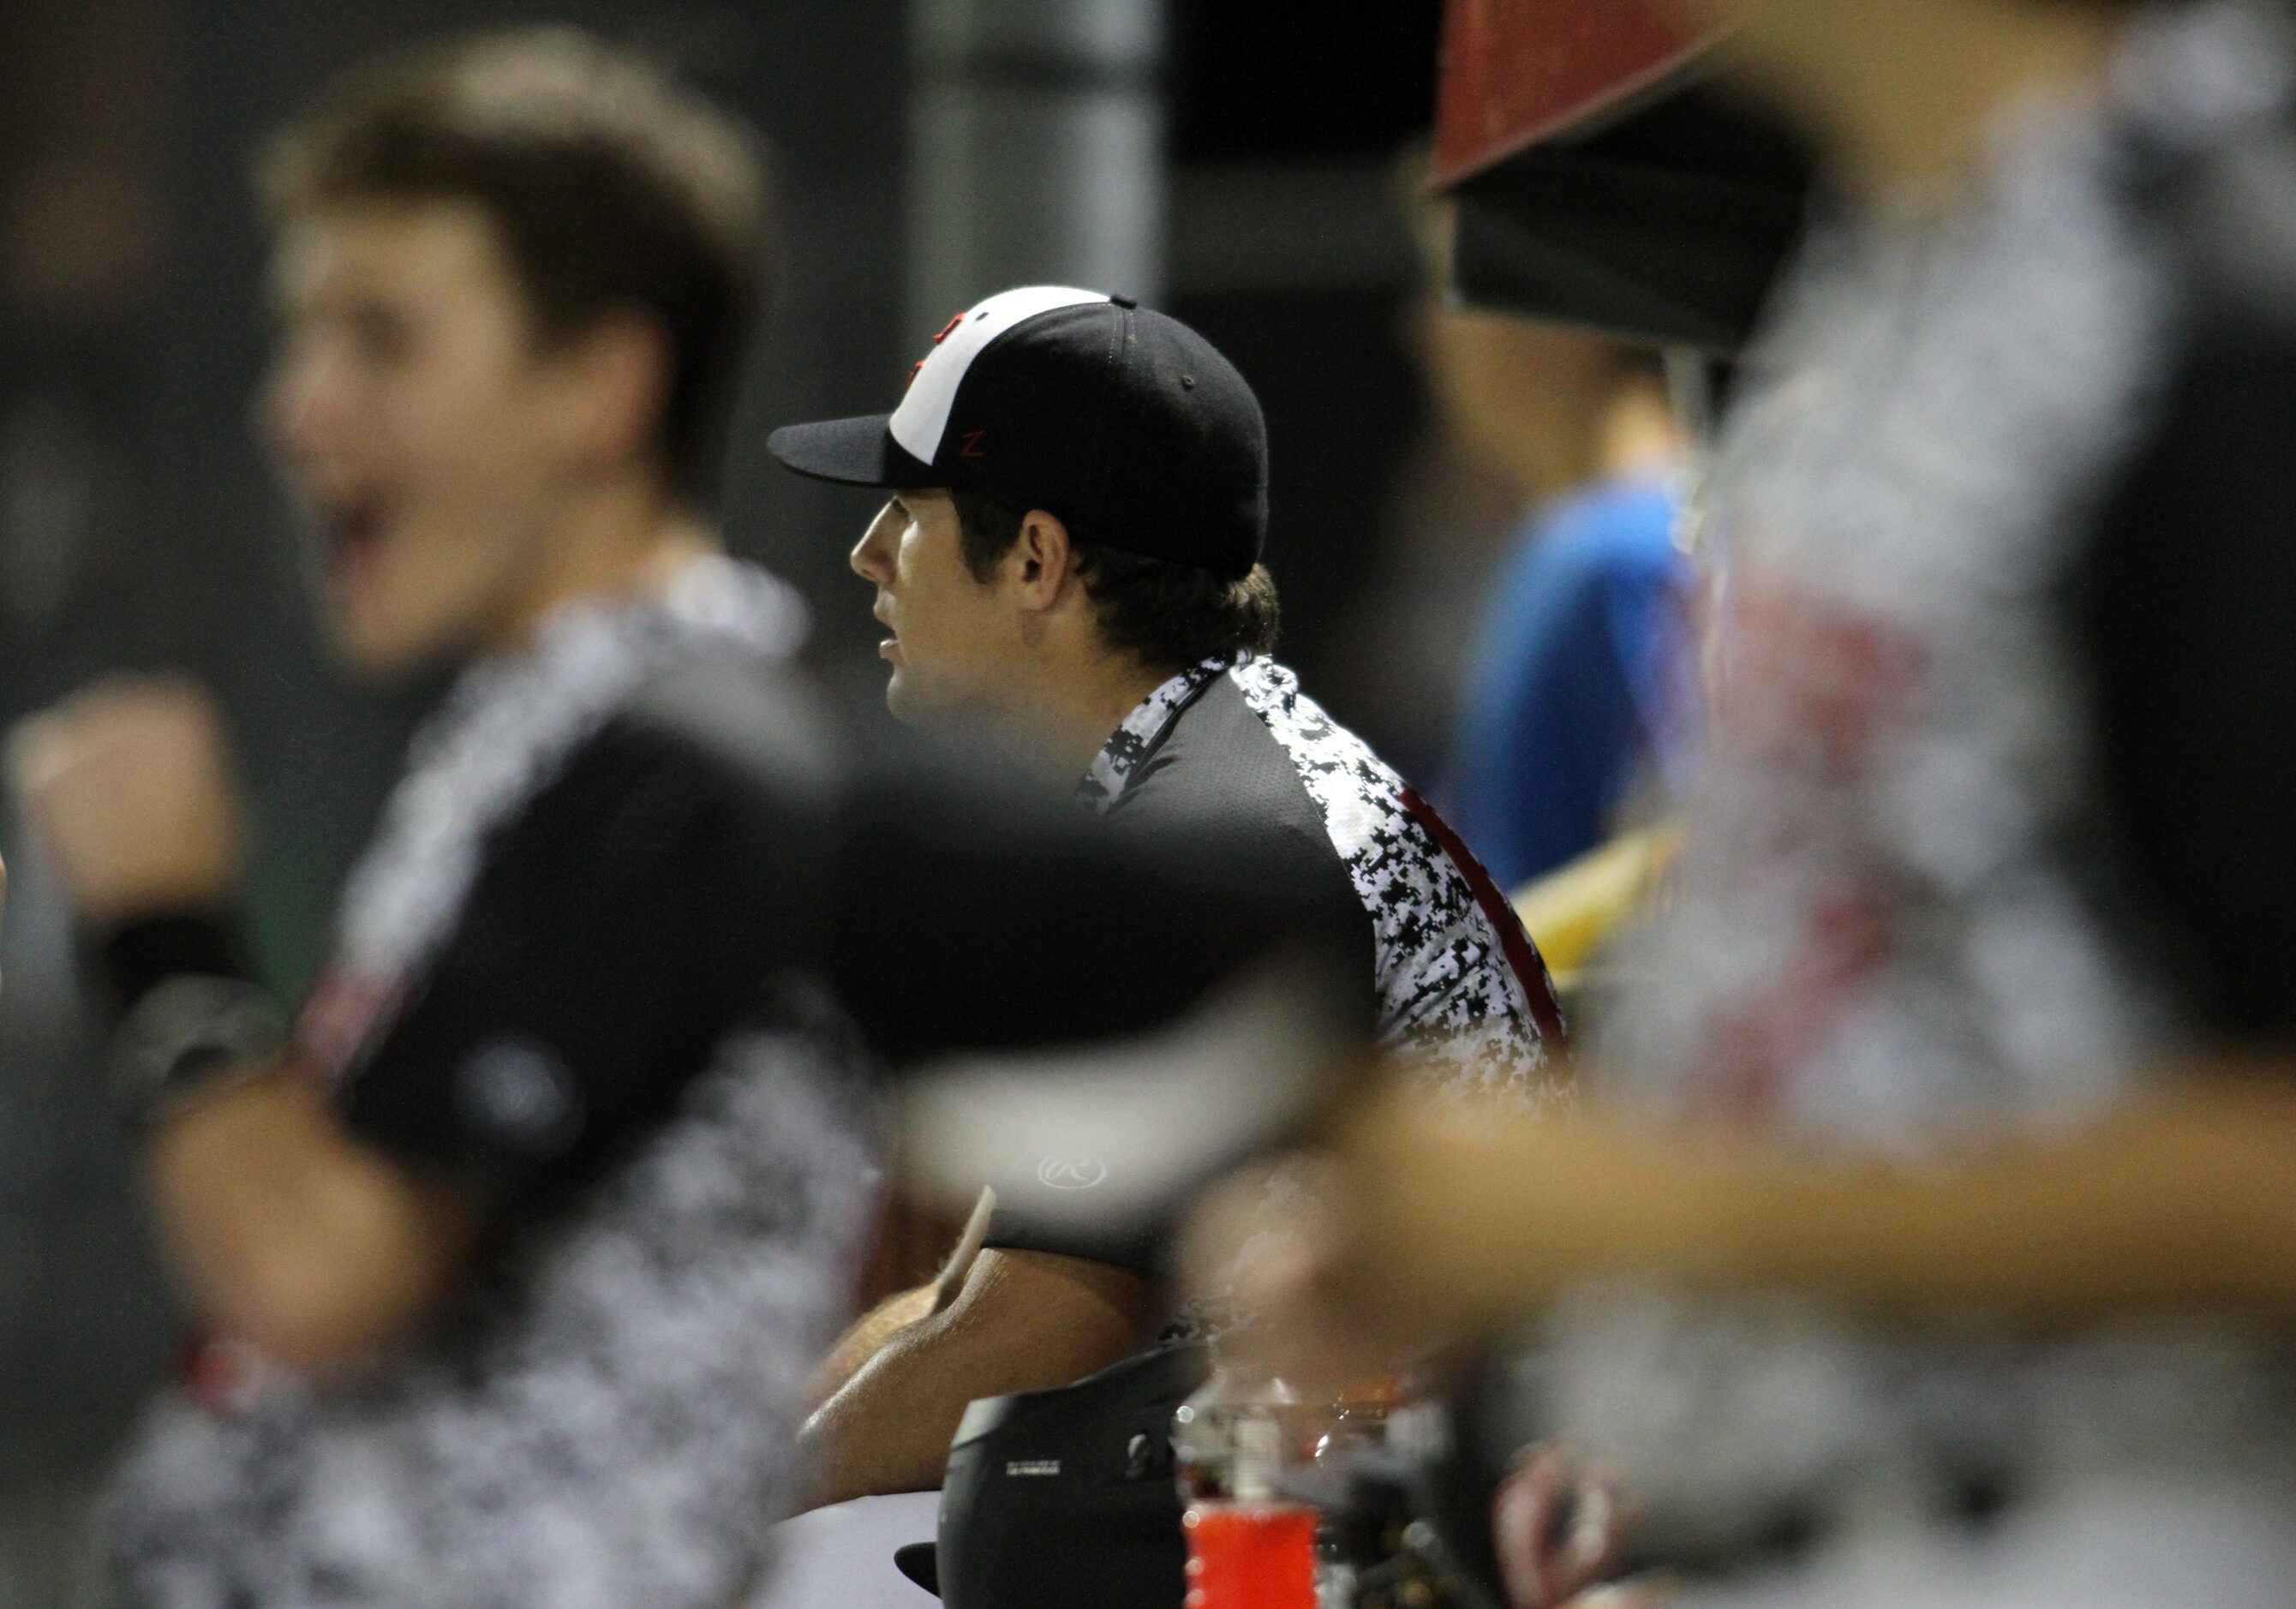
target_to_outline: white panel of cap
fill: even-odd
[[[901,403],[890,418],[889,431],[904,450],[929,464],[936,458],[957,391],[974,358],[996,337],[1030,317],[1064,307],[1107,303],[1111,299],[1103,293],[1062,286],[1030,286],[1006,291],[987,298],[951,322],[917,369]]]

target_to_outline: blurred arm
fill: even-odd
[[[161,1232],[196,1306],[209,1320],[287,1364],[311,1370],[346,1361],[400,1333],[435,1302],[476,1235],[472,1202],[405,1170],[353,1142],[314,1088],[276,1074],[235,1082],[225,1072],[212,1094],[146,1135],[144,1157]],[[168,677],[104,682],[20,725],[9,740],[12,776],[82,922],[99,931],[159,911],[227,911],[238,880],[242,820],[220,710],[196,683]]]
[[[1298,1375],[1350,1375],[1455,1334],[1493,1332],[1531,1314],[1571,1284],[1593,1277],[1649,1277],[1706,1289],[1798,1288],[1900,1315],[1976,1310],[2041,1328],[2130,1311],[2230,1307],[2296,1318],[2296,1084],[2283,1068],[2248,1066],[2194,1070],[2152,1098],[2065,1137],[1981,1146],[1923,1168],[1792,1155],[1739,1136],[1670,1134],[1610,1121],[1471,1120],[1390,1095],[1357,1115],[1341,1133],[1334,1209],[1323,1222],[1299,1225],[1288,1251],[1242,1269],[1247,1302],[1262,1313],[1268,1343]],[[1202,1261],[1228,1244],[1215,1222],[1200,1227]]]
[[[231,1087],[163,1125],[147,1141],[144,1162],[162,1235],[194,1303],[213,1324],[291,1367],[315,1371],[348,1362],[402,1334],[443,1297],[475,1242],[480,1216],[474,1198],[443,1184],[425,1181],[349,1139],[317,1093],[299,1080],[275,1074]]]
[[[1133,1349],[1159,1309],[1159,1287],[1144,1276],[1111,1265],[1044,1252],[988,1250],[980,1252],[954,1302],[900,1329],[807,1421],[800,1441],[815,1472],[812,1500],[817,1506],[866,1495],[934,1489],[941,1481],[951,1441],[967,1404],[977,1399],[1066,1385],[1119,1360]]]

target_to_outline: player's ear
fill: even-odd
[[[559,381],[560,413],[569,454],[578,462],[599,467],[624,463],[643,456],[653,443],[666,403],[671,363],[668,337],[656,320],[643,316],[618,314],[601,318],[594,326],[570,339],[554,358]]]
[[[1020,534],[1007,560],[1007,570],[1026,607],[1040,610],[1050,608],[1061,594],[1073,570],[1073,550],[1068,529],[1057,516],[1038,508],[1029,512],[1023,518]]]

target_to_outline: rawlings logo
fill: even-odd
[[[1087,1156],[1073,1155],[1046,1158],[1036,1170],[1040,1183],[1054,1189],[1078,1189],[1094,1187],[1103,1182],[1108,1175],[1105,1166],[1099,1159]]]

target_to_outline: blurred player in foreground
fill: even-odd
[[[107,1088],[143,1155],[157,1220],[206,1338],[184,1390],[157,1408],[113,1502],[113,1547],[130,1601],[154,1605],[726,1605],[748,1587],[769,1518],[788,1498],[798,1392],[839,1312],[873,1169],[863,1082],[875,1061],[955,1044],[1077,1038],[1128,1022],[1099,979],[1152,975],[1177,1011],[1285,915],[1229,899],[1188,901],[1185,868],[1128,874],[1101,841],[972,795],[964,777],[916,781],[847,763],[802,690],[776,671],[803,625],[786,588],[718,552],[700,496],[762,277],[761,178],[742,131],[650,68],[574,33],[493,36],[384,63],[345,81],[277,144],[266,171],[281,337],[265,414],[285,480],[308,514],[327,620],[344,659],[370,677],[460,666],[341,900],[331,966],[293,1022],[250,976],[234,932],[242,822],[219,716],[196,687],[163,681],[99,686],[20,731],[14,764],[119,1012]],[[1120,936],[1097,922],[1109,899],[1142,912]]]
[[[1726,1582],[1691,1601],[1742,1604],[2261,1605],[2296,1602],[2296,1378],[2286,1326],[2296,1311],[2296,861],[2285,825],[2296,773],[2296,242],[2289,22],[2276,7],[2076,0],[1709,0],[1743,68],[1826,137],[1862,207],[1808,253],[1755,357],[1753,390],[1727,431],[1713,497],[1734,573],[1713,746],[1689,819],[1678,904],[1641,938],[1596,1077],[1614,1095],[1673,1121],[1469,1122],[1398,1096],[1352,1115],[1332,1149],[1330,1205],[1246,1270],[1260,1340],[1287,1371],[1341,1377],[1444,1337],[1549,1316],[1546,1421],[1619,1458],[1650,1508],[1654,1546],[1699,1553]]]

